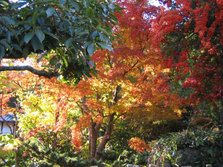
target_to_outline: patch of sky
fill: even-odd
[[[158,0],[148,0],[148,3],[155,6],[160,6],[160,4]]]

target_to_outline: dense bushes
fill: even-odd
[[[218,130],[220,129],[210,130],[191,129],[189,130],[185,130],[181,132],[168,134],[169,135],[159,139],[158,141],[154,143],[152,151],[149,158],[150,163],[156,164],[159,163],[163,163],[166,161],[174,165],[182,165],[203,166],[206,164],[213,164],[217,166],[223,163],[223,144],[222,140],[223,136],[223,133]]]

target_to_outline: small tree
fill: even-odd
[[[148,31],[144,31],[149,26],[141,13],[152,9],[148,6],[143,9],[139,2],[127,2],[122,5],[126,8],[118,16],[119,23],[116,28],[116,34],[121,37],[114,42],[114,49],[112,52],[106,51],[98,51],[93,55],[93,59],[96,64],[97,70],[98,71],[97,76],[81,81],[77,86],[76,89],[79,99],[77,103],[82,114],[77,124],[73,128],[73,143],[78,149],[81,145],[81,135],[84,139],[84,134],[88,133],[87,135],[89,146],[90,157],[94,159],[101,159],[106,145],[110,139],[117,120],[123,120],[128,114],[137,113],[139,121],[144,118],[139,117],[146,113],[146,117],[152,118],[149,120],[168,119],[175,119],[183,113],[179,108],[181,101],[180,97],[174,93],[170,93],[170,88],[168,84],[169,79],[168,74],[169,69],[165,68],[164,62],[161,58],[161,55],[156,51],[151,48],[150,40]],[[137,17],[137,21],[133,20]],[[83,131],[87,128],[87,132]]]

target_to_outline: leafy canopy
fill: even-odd
[[[116,21],[113,13],[116,7],[114,4],[106,0],[27,0],[20,0],[14,3],[8,0],[0,0],[0,59],[5,58],[17,59],[20,58],[25,58],[33,52],[37,53],[41,53],[44,55],[53,50],[56,52],[55,56],[48,57],[51,64],[54,65],[54,69],[58,72],[65,74],[66,78],[80,77],[88,74],[92,66],[90,59],[90,55],[92,55],[97,48],[102,48],[111,50],[111,38],[112,26]]]

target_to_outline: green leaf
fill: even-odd
[[[21,52],[22,52],[22,48],[17,44],[12,44],[12,48]],[[26,46],[28,46],[27,44]]]
[[[136,79],[133,75],[128,75],[127,77],[130,81],[132,83],[136,83],[137,80]]]
[[[47,17],[48,17],[52,16],[55,12],[55,9],[51,7],[49,7],[46,11]]]
[[[87,11],[87,15],[91,17],[94,16],[94,12],[92,8],[90,6],[88,9],[87,7],[86,13]]]
[[[100,25],[99,25],[95,28],[98,28],[96,29],[102,32],[108,36],[112,35],[111,34],[110,31]]]
[[[68,63],[67,59],[63,56],[60,58],[62,58],[63,64],[66,68],[68,67]]]
[[[1,41],[0,39],[0,44],[2,45],[6,48],[11,49],[11,47],[7,41],[6,39],[2,39]]]
[[[0,46],[0,59],[2,59],[5,55],[5,48],[2,46]]]
[[[26,42],[24,43],[27,43],[33,38],[34,34],[33,32],[30,32],[26,34],[25,35],[23,40]]]
[[[87,47],[87,51],[89,55],[92,55],[94,53],[95,49],[95,47],[93,43],[89,44]]]
[[[102,43],[98,43],[101,48],[106,49],[110,51],[114,50],[113,49],[111,45],[109,44]]]
[[[83,37],[89,35],[89,31],[85,30],[81,32],[76,32],[77,35],[81,37]]]
[[[113,3],[108,5],[109,9],[114,10],[115,9],[115,5]]]
[[[60,4],[64,5],[66,2],[66,0],[60,0]]]
[[[78,11],[80,10],[80,7],[77,2],[72,2],[72,5],[75,10]]]
[[[58,37],[52,33],[48,32],[49,31],[44,31],[45,34],[50,36],[58,41],[59,41]]]
[[[101,33],[99,33],[100,40],[106,42],[110,41],[108,37],[105,35]]]
[[[15,21],[13,18],[7,16],[3,16],[2,15],[1,20],[3,20],[8,23],[8,24],[15,25],[16,22]]]
[[[15,3],[11,3],[11,8],[17,10],[18,9],[20,9],[29,3],[26,1],[20,1],[22,2],[19,1]]]
[[[94,31],[91,35],[94,40],[98,35],[99,34],[98,31]]]
[[[70,38],[66,40],[65,43],[64,43],[67,48],[68,48],[72,45],[73,41],[73,38]]]
[[[31,41],[31,43],[33,47],[34,51],[41,50],[43,50],[43,45],[42,44],[36,36],[34,36]]]
[[[42,43],[45,38],[45,34],[40,30],[38,29],[35,33],[35,34],[40,41]]]
[[[6,8],[8,7],[9,3],[5,1],[1,0],[0,2],[0,6]]]

